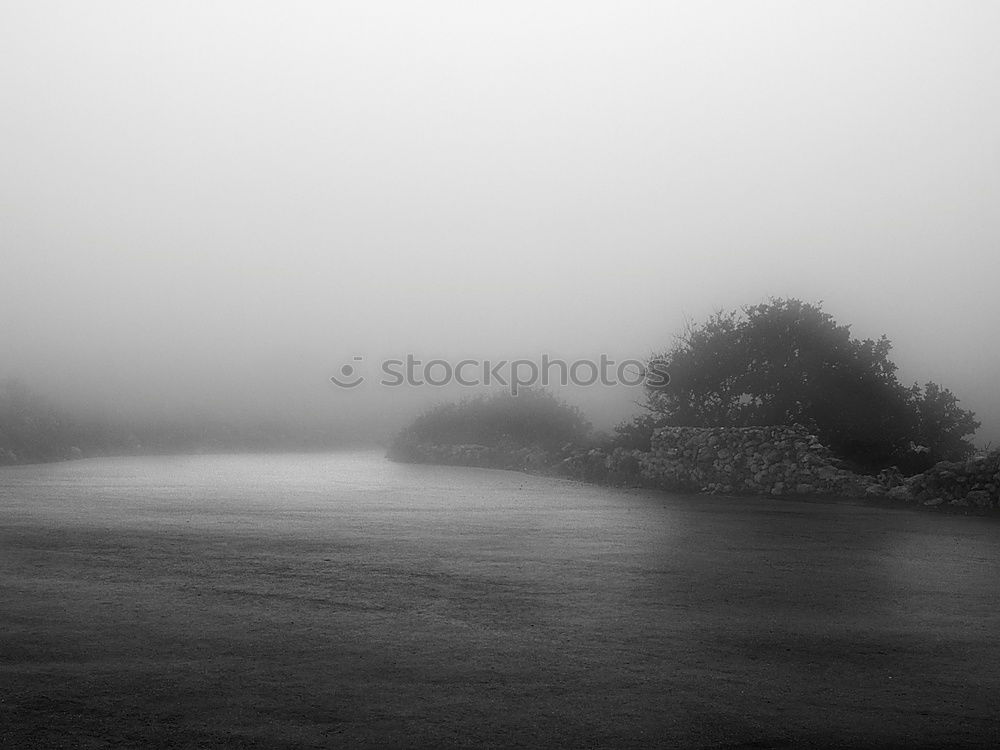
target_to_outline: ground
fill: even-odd
[[[105,514],[95,504],[64,513],[25,504],[0,504],[0,745],[13,748],[236,747],[880,747],[997,746],[1000,667],[997,602],[1000,524],[991,519],[945,517],[855,505],[626,492],[504,472],[443,467],[398,467],[431,488],[422,504],[408,502],[399,487],[370,492],[375,510],[329,505],[305,495],[196,513],[190,501],[168,497]]]

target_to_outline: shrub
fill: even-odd
[[[548,392],[539,390],[522,390],[516,397],[504,392],[436,406],[420,415],[395,438],[391,452],[399,457],[406,453],[407,446],[423,443],[443,445],[480,445],[490,447],[535,447],[550,451],[557,451],[567,444],[586,441],[591,427],[578,409],[562,402]]]

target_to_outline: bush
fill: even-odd
[[[667,426],[667,421],[662,415],[646,413],[636,416],[619,424],[615,428],[615,434],[608,443],[609,449],[618,448],[629,450],[637,450],[647,452],[651,449],[651,441],[654,430],[660,427]]]
[[[421,444],[448,445],[476,445],[494,448],[514,448],[533,447],[548,451],[558,451],[568,444],[575,444],[587,440],[590,430],[589,424],[576,407],[565,404],[546,391],[534,390],[522,390],[516,397],[504,392],[436,406],[420,415],[394,439],[390,454],[398,458],[404,458],[410,446]]]

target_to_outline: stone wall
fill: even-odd
[[[574,450],[567,446],[559,456],[534,448],[509,446],[495,447],[466,444],[447,445],[423,443],[398,444],[390,452],[390,458],[400,461],[554,472],[585,481],[697,492],[769,495],[832,495],[862,497],[877,480],[845,470],[819,440],[801,427],[720,428],[666,427],[654,431],[650,451],[628,450],[623,448]]]
[[[869,495],[883,496],[891,500],[926,506],[955,506],[973,509],[1000,509],[1000,450],[987,454],[975,456],[965,461],[953,462],[941,462],[924,472],[905,479],[900,478],[888,486],[877,486],[869,490]]]
[[[799,425],[737,428],[662,427],[653,433],[650,451],[619,448],[574,449],[568,445],[553,453],[536,447],[420,444],[398,444],[389,452],[393,460],[521,470],[539,473],[555,473],[584,481],[615,485],[640,486],[683,491],[744,495],[799,496],[827,495],[889,501],[941,508],[956,506],[961,513],[1000,510],[1000,451],[959,462],[941,462],[925,472],[905,479],[894,470],[883,471],[879,478],[856,474],[845,468],[817,438]]]
[[[643,477],[654,486],[696,489],[701,491],[738,494],[793,495],[831,494],[858,497],[863,496],[875,480],[844,469],[815,436],[798,426],[771,426],[738,428],[663,427],[654,432],[649,453],[640,454],[639,461]]]

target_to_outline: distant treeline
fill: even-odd
[[[216,418],[188,419],[96,418],[61,408],[33,392],[19,380],[7,380],[0,384],[0,465],[54,461],[90,456],[165,453],[324,449],[340,447],[353,442],[338,425],[323,426]]]
[[[548,392],[523,388],[515,397],[503,391],[471,398],[458,403],[441,404],[424,412],[395,437],[388,453],[393,460],[421,462],[469,463],[500,468],[521,468],[524,463],[539,465],[554,462],[594,440],[591,425],[576,407],[564,403]],[[461,446],[463,454],[454,456],[430,454],[443,446]]]

